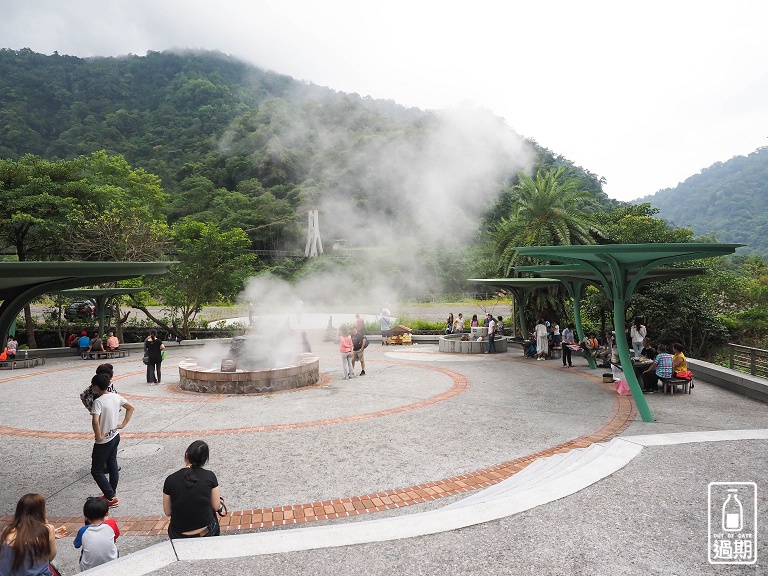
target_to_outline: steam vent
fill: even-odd
[[[313,354],[304,353],[298,356],[296,364],[269,369],[253,370],[236,369],[232,371],[223,371],[218,368],[205,368],[198,366],[193,359],[179,363],[180,387],[184,390],[192,392],[218,394],[249,394],[266,393],[294,389],[314,385],[319,381],[319,357]]]

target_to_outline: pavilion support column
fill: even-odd
[[[575,325],[578,342],[581,343],[585,336],[581,320],[580,301],[584,291],[584,283],[582,282],[570,281],[562,280],[571,297],[573,305],[574,325]],[[592,370],[597,368],[594,358],[590,354],[586,354],[586,358],[589,366]]]
[[[629,385],[634,400],[638,410],[644,422],[653,422],[654,418],[644,396],[633,367],[630,353],[626,338],[624,334],[625,303],[623,299],[616,297],[613,301],[614,323],[614,329],[616,333],[616,341],[620,363],[623,368],[624,375]]]
[[[528,299],[526,290],[512,292],[516,295],[517,301],[518,320],[521,333],[521,336],[524,340],[528,338],[528,334],[525,316],[525,307]]]

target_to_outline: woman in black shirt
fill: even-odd
[[[144,343],[145,354],[147,358],[147,384],[159,384],[161,381],[161,367],[163,351],[165,347],[161,339],[157,338],[157,331],[153,328]]]
[[[217,536],[221,533],[216,510],[220,508],[220,492],[215,474],[201,467],[208,462],[209,446],[203,441],[197,440],[190,445],[185,453],[186,466],[166,478],[163,489],[163,505],[164,513],[171,518],[168,530],[169,537],[173,539],[208,536]]]

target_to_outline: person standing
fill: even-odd
[[[56,529],[46,521],[45,499],[43,495],[30,493],[21,497],[16,506],[15,513],[11,521],[5,526],[0,534],[0,574],[4,576],[52,576],[50,563],[57,554],[56,538],[64,537],[66,530],[62,528]]]
[[[153,328],[145,341],[144,347],[147,358],[147,368],[146,375],[148,384],[161,384],[161,372],[162,354],[165,347],[161,339],[157,338],[157,331]]]
[[[451,334],[453,333],[454,327],[454,318],[453,313],[449,313],[446,323],[444,332],[446,335]]]
[[[352,379],[352,367],[351,360],[353,348],[352,338],[349,335],[346,326],[342,325],[339,330],[340,334],[339,341],[339,351],[341,355],[343,374],[343,379]]]
[[[562,341],[562,337],[559,324],[558,322],[555,322],[552,328],[552,340],[555,347],[561,346]]]
[[[572,367],[572,351],[569,345],[575,345],[574,333],[573,331],[575,327],[573,324],[568,324],[562,332],[562,355],[563,367]]]
[[[312,352],[310,343],[309,342],[307,337],[306,332],[301,332],[302,350],[305,353],[310,353]]]
[[[110,378],[107,374],[101,373],[94,376],[92,380],[92,386],[95,398],[91,407],[92,423],[95,441],[92,452],[91,474],[103,493],[104,498],[111,509],[117,507],[119,502],[116,494],[119,478],[119,471],[117,461],[117,453],[120,440],[119,430],[125,427],[133,415],[134,407],[117,393],[109,392]],[[125,408],[125,415],[122,423],[118,423],[119,419],[119,412],[121,408]],[[104,472],[105,466],[108,471],[109,479]]]
[[[392,319],[390,316],[390,311],[385,307],[382,309],[381,314],[379,317],[380,327],[381,331],[382,345],[389,345],[391,336],[391,329]]]
[[[464,329],[464,318],[462,313],[458,313],[456,320],[454,322],[454,328],[453,332],[459,334],[463,333]]]
[[[473,314],[472,318],[470,322],[470,327],[478,327],[479,325],[477,314]]]
[[[646,326],[642,324],[640,318],[636,316],[634,323],[630,329],[630,333],[634,356],[639,358],[641,356],[643,347],[643,341],[647,336],[647,330]]]
[[[365,366],[364,351],[367,344],[367,340],[364,334],[359,329],[357,326],[353,326],[351,336],[353,347],[351,362],[352,373],[354,373],[354,369],[356,361],[360,361],[361,369],[360,376],[365,375]]]
[[[495,337],[496,327],[496,323],[492,315],[489,313],[486,319],[486,324],[488,331],[488,348],[486,353],[491,353],[491,349],[496,354]]]
[[[534,336],[536,339],[536,352],[537,360],[545,360],[545,358],[548,353],[548,329],[543,319],[540,319],[534,329]]]

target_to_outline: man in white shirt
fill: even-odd
[[[107,391],[110,384],[109,375],[102,373],[94,376],[92,380],[92,390],[96,397],[91,408],[92,422],[95,441],[92,453],[91,475],[101,489],[110,509],[118,506],[116,491],[119,479],[119,473],[117,461],[117,452],[120,439],[119,432],[130,420],[134,411],[134,407],[122,397],[116,393]],[[122,423],[118,423],[120,408],[125,408],[125,415]],[[109,474],[109,480],[104,473],[105,466]]]
[[[491,353],[491,348],[493,351],[493,353],[496,353],[495,338],[496,323],[492,315],[488,313],[486,322],[488,330],[488,350],[484,353]]]

